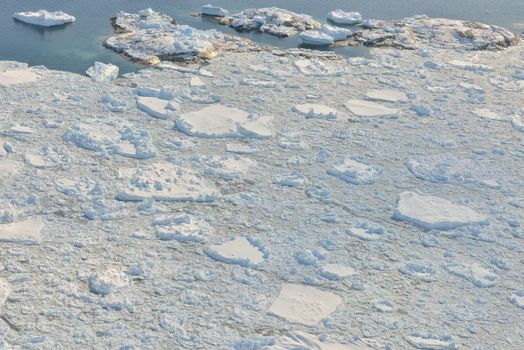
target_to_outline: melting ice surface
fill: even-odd
[[[523,336],[523,245],[524,196],[521,171],[524,166],[522,78],[524,45],[517,43],[503,51],[470,51],[472,38],[458,40],[445,31],[455,24],[462,30],[466,24],[439,20],[437,35],[421,35],[430,18],[408,20],[419,46],[418,50],[373,49],[371,58],[350,58],[306,50],[224,50],[210,62],[181,66],[165,61],[136,73],[119,75],[114,66],[93,62],[86,76],[8,61],[0,61],[0,263],[1,342],[13,348],[224,349],[519,349]],[[145,29],[154,56],[157,30],[173,30],[171,21]],[[482,37],[475,31],[469,36],[491,42],[494,27],[477,27],[492,34]],[[289,30],[271,22],[264,31]],[[384,26],[366,36],[389,33]],[[166,18],[146,10],[146,17]]]

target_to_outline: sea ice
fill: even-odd
[[[214,6],[210,4],[208,4],[203,6],[201,11],[203,15],[205,15],[217,17],[223,17],[228,15],[228,11],[220,7]]]
[[[8,87],[14,85],[21,84],[25,84],[35,82],[40,78],[40,75],[37,73],[27,69],[22,70],[11,70],[0,72],[0,86]]]
[[[124,176],[125,184],[121,186],[116,198],[123,201],[140,201],[148,199],[152,199],[160,201],[175,201],[186,202],[190,201],[199,202],[205,202],[214,201],[219,195],[218,191],[191,170],[182,168],[170,163],[154,163],[148,167],[131,169],[130,176]]]
[[[263,346],[260,350],[371,350],[374,348],[367,346],[363,341],[344,343],[334,343],[327,341],[320,341],[318,336],[300,331],[296,331],[292,332],[288,332],[278,338],[270,345]]]
[[[331,313],[335,311],[337,307],[342,301],[339,296],[331,292],[324,291],[315,287],[295,284],[284,283],[278,296],[269,310],[269,314],[280,317],[290,322],[302,324],[308,326],[314,326],[323,319],[328,317]]]
[[[524,291],[516,291],[512,293],[511,293],[509,297],[508,298],[509,301],[516,306],[522,309],[524,309]]]
[[[335,164],[328,170],[328,174],[335,176],[347,182],[354,184],[369,184],[374,183],[381,173],[382,171],[370,165],[354,160],[350,158],[346,158],[339,161]]]
[[[4,224],[0,224],[0,242],[14,243],[21,244],[36,244],[40,241],[40,237],[41,231],[45,225],[42,219],[38,218],[30,218],[25,220],[11,223]]]
[[[351,112],[360,117],[378,117],[394,115],[398,113],[397,109],[390,108],[374,102],[363,100],[355,99],[347,101],[346,106]]]
[[[166,241],[174,240],[186,243],[204,243],[212,231],[212,227],[204,221],[187,214],[178,215],[163,217],[158,217],[153,220],[152,223],[156,230],[156,237],[161,240]]]
[[[172,104],[169,100],[162,99],[155,97],[141,96],[137,96],[136,100],[137,108],[145,112],[151,116],[155,118],[162,119],[169,119],[173,117],[175,109]]]
[[[366,98],[370,100],[374,100],[390,102],[405,102],[409,101],[408,96],[402,91],[391,89],[387,89],[379,90],[373,89],[375,90],[370,90],[365,94]]]
[[[315,20],[310,16],[302,14],[298,14],[290,11],[274,7],[269,8],[247,9],[227,19],[227,22],[230,26],[239,31],[258,31],[281,37],[287,37],[295,34],[300,31],[315,29],[320,27],[320,23]]]
[[[0,308],[2,307],[7,299],[8,295],[9,297],[10,289],[9,284],[3,279],[0,279]],[[0,345],[0,349],[2,348]]]
[[[487,223],[487,217],[474,211],[470,208],[465,206],[455,204],[443,198],[427,195],[421,195],[414,192],[404,192],[400,194],[397,208],[395,214],[395,218],[409,222],[429,230],[448,230],[471,224],[482,224]]]
[[[275,178],[274,182],[282,186],[293,187],[303,187],[307,182],[308,181],[306,177],[302,174],[295,172],[293,173],[289,173],[280,175]]]
[[[336,109],[320,104],[298,104],[293,107],[293,111],[297,112],[309,118],[336,119],[339,113]]]
[[[506,121],[510,118],[509,117],[496,113],[488,109],[483,108],[481,109],[474,109],[472,113],[478,117],[486,119],[501,121]]]
[[[319,31],[305,31],[300,34],[300,37],[303,43],[311,45],[316,45],[321,46],[330,45],[334,44],[334,38],[327,34]]]
[[[256,165],[256,161],[250,159],[245,157],[241,157],[237,155],[227,155],[223,156],[204,156],[199,158],[199,161],[206,166],[206,173],[218,177],[228,179],[241,178],[250,169]]]
[[[425,265],[413,263],[409,263],[399,269],[399,272],[413,279],[422,281],[427,282],[432,282],[437,280],[437,274],[436,270],[433,266],[429,265]]]
[[[89,68],[86,72],[87,75],[92,78],[93,81],[100,82],[109,82],[117,78],[119,70],[118,66],[111,64],[105,64],[101,62],[95,62],[94,65]]]
[[[452,263],[445,266],[446,270],[452,274],[463,278],[469,281],[475,285],[475,286],[483,288],[495,286],[498,278],[496,274],[476,263],[472,263],[468,264],[459,262],[457,263]]]
[[[453,342],[449,336],[441,336],[433,334],[427,333],[414,332],[405,336],[406,341],[414,347],[418,349],[427,350],[455,350],[459,347]]]
[[[362,17],[360,13],[358,12],[346,12],[339,9],[332,11],[328,13],[327,18],[331,21],[338,24],[351,25],[357,24],[361,22],[362,22]]]
[[[481,64],[469,62],[458,60],[453,60],[449,62],[449,64],[456,68],[477,72],[488,72],[495,71],[493,67]]]
[[[511,120],[511,123],[514,129],[521,132],[524,132],[524,116],[520,115],[514,115]]]
[[[34,12],[19,12],[14,14],[13,18],[23,22],[35,25],[44,26],[48,27],[53,26],[62,25],[68,23],[73,22],[77,19],[73,16],[69,15],[63,11],[49,12],[45,10],[41,10]]]
[[[221,244],[213,245],[209,246],[206,252],[212,259],[232,264],[236,264],[247,267],[253,267],[258,265],[264,261],[264,253],[250,241],[244,237],[239,237],[231,241]]]
[[[320,271],[321,275],[331,280],[341,280],[355,274],[357,272],[351,267],[346,265],[338,264],[326,264],[320,267]]]
[[[88,279],[89,290],[93,293],[98,294],[104,296],[114,293],[124,288],[129,285],[129,277],[125,273],[120,271],[116,269],[107,269],[96,273],[89,276]]]
[[[220,105],[213,105],[200,110],[186,113],[181,115],[176,121],[176,125],[179,130],[191,136],[206,137],[229,138],[241,137],[264,138],[272,137],[272,129],[270,123],[273,117],[263,116],[256,118],[247,112],[237,108],[233,108]]]
[[[322,31],[326,34],[333,38],[334,41],[343,41],[345,40],[352,35],[352,31],[349,29],[341,27],[333,26],[328,24],[324,24],[323,26],[322,24]]]

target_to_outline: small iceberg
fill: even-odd
[[[346,28],[339,27],[326,24],[325,23],[322,27],[323,32],[333,38],[334,41],[343,41],[347,39],[348,37],[352,35],[352,31]]]
[[[40,10],[35,12],[19,12],[14,14],[13,18],[23,22],[35,25],[44,26],[46,27],[62,25],[68,23],[75,22],[76,18],[62,11],[50,12],[44,10]]]
[[[303,43],[313,45],[323,46],[330,45],[334,44],[334,38],[329,35],[325,33],[318,31],[307,31],[300,34],[300,37],[303,42]]]
[[[357,24],[362,22],[362,17],[360,13],[358,12],[346,12],[339,9],[332,11],[328,14],[327,18],[333,22],[339,24],[352,25]]]
[[[220,7],[214,6],[210,4],[209,4],[202,6],[202,15],[212,16],[217,17],[224,17],[228,15],[228,11]]]
[[[109,82],[117,78],[119,71],[118,66],[111,64],[105,64],[101,62],[95,62],[94,65],[89,68],[86,72],[87,75],[92,78],[93,81],[98,82]]]

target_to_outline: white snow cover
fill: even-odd
[[[343,24],[348,25],[357,24],[361,22],[362,22],[362,17],[360,13],[358,12],[346,12],[342,10],[338,9],[332,11],[328,13],[327,18],[333,22],[339,24]]]
[[[486,223],[488,218],[484,215],[476,212],[470,208],[465,206],[455,204],[445,199],[439,197],[427,195],[421,195],[415,192],[408,191],[400,194],[395,216],[398,219],[410,222],[419,226],[425,229],[448,230],[462,226],[472,224]]]
[[[319,322],[327,317],[336,310],[337,306],[343,301],[338,295],[331,292],[324,291],[314,287],[309,286],[284,283],[278,296],[273,303],[269,311],[270,314],[280,317],[293,323],[297,323],[309,326],[314,326]]]
[[[95,62],[94,65],[89,68],[86,72],[87,75],[92,78],[93,81],[99,82],[103,81],[105,82],[109,82],[117,78],[119,70],[118,66],[111,64],[105,64],[101,62]]]
[[[202,14],[205,15],[220,17],[223,17],[228,15],[228,11],[220,7],[214,6],[210,4],[208,4],[202,6]]]
[[[50,12],[42,9],[38,11],[32,12],[19,12],[14,14],[13,18],[30,24],[49,27],[49,26],[53,26],[62,25],[67,23],[74,22],[76,18],[62,11]]]
[[[334,44],[334,38],[327,34],[319,31],[305,31],[300,34],[300,37],[303,43],[313,45],[317,45],[321,46],[330,45]]]

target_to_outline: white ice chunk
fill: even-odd
[[[360,341],[357,342],[343,343],[321,342],[318,336],[300,331],[296,331],[292,332],[288,332],[275,340],[273,344],[262,347],[261,350],[372,350],[373,348]]]
[[[89,68],[86,72],[87,75],[92,78],[93,81],[100,82],[104,81],[105,82],[109,82],[117,78],[119,71],[118,66],[111,64],[105,64],[101,62],[95,62],[94,65]]]
[[[123,272],[116,269],[109,269],[90,275],[88,279],[89,290],[93,293],[105,296],[111,294],[120,290],[126,287],[129,283],[129,279],[128,275]]]
[[[278,296],[269,310],[269,314],[282,318],[290,322],[302,324],[308,326],[314,326],[323,319],[328,317],[331,313],[335,311],[337,307],[342,301],[341,297],[331,292],[321,290],[315,287],[295,284],[284,283]]]
[[[345,40],[350,36],[352,35],[352,31],[346,28],[334,26],[332,26],[328,24],[324,24],[322,27],[323,32],[332,37],[334,41],[341,41]]]
[[[507,116],[501,115],[492,111],[488,109],[483,108],[481,109],[475,109],[472,113],[478,117],[493,120],[502,121],[506,121],[510,118]]]
[[[218,191],[203,179],[195,174],[192,170],[182,168],[170,163],[155,163],[146,168],[132,169],[131,176],[120,189],[117,195],[117,199],[125,201],[141,201],[147,199],[152,199],[162,201],[186,201],[203,202],[214,201],[219,195]]]
[[[244,237],[239,237],[231,241],[221,244],[211,246],[205,251],[209,256],[215,260],[232,264],[236,264],[248,267],[252,267],[257,265],[264,261],[264,253],[257,247],[252,244],[249,240]]]
[[[40,77],[40,75],[32,71],[26,69],[24,70],[11,70],[0,72],[0,86],[9,86],[18,84],[22,84],[36,82]]]
[[[367,92],[365,96],[370,100],[374,100],[390,102],[405,102],[409,101],[408,96],[403,91],[392,89],[386,89],[378,90],[374,89]]]
[[[518,291],[511,293],[508,298],[509,301],[516,306],[522,309],[524,309],[524,291]]]
[[[354,184],[370,184],[374,183],[381,173],[381,170],[367,164],[359,162],[350,158],[346,158],[339,161],[335,164],[328,170],[328,174],[335,176],[347,182]]]
[[[205,137],[230,138],[240,137],[266,138],[272,136],[272,130],[270,124],[272,118],[268,116],[254,118],[247,112],[237,108],[232,108],[220,105],[213,105],[200,110],[186,113],[181,115],[176,121],[176,125],[180,131],[192,136]]]
[[[8,298],[10,291],[10,287],[8,283],[3,279],[0,279],[0,309]],[[0,348],[1,349],[2,349],[1,345]]]
[[[356,24],[362,22],[362,17],[360,13],[358,12],[346,12],[342,10],[338,9],[332,11],[328,13],[327,18],[333,22],[339,24],[351,25]]]
[[[274,182],[282,186],[295,187],[303,187],[307,182],[308,181],[306,177],[299,173],[295,172],[293,173],[289,173],[280,175],[276,177]]]
[[[210,4],[209,4],[202,6],[202,14],[205,15],[219,17],[223,17],[228,15],[228,11],[220,7],[214,6]]]
[[[496,70],[493,67],[481,64],[480,64],[469,62],[458,60],[453,60],[448,63],[453,66],[460,69],[478,72],[488,72]]]
[[[524,116],[520,115],[514,115],[511,120],[511,123],[514,129],[521,132],[524,132]]]
[[[397,208],[395,214],[395,218],[412,223],[426,229],[447,230],[470,224],[487,223],[487,216],[480,214],[468,207],[455,204],[445,199],[439,197],[427,195],[420,195],[414,192],[401,192]]]
[[[171,118],[174,114],[173,110],[170,107],[170,101],[162,99],[156,97],[138,96],[136,100],[137,106],[139,109],[145,112],[151,116],[155,118],[162,119],[167,119]]]
[[[152,223],[156,229],[156,237],[161,240],[166,241],[174,240],[186,243],[204,243],[212,230],[209,224],[190,215],[186,214],[182,214],[174,216],[156,218]]]
[[[446,266],[446,268],[450,273],[463,278],[469,281],[478,287],[485,288],[494,286],[496,283],[498,278],[496,274],[476,263],[464,263],[460,262],[458,263],[453,263]]]
[[[329,35],[325,33],[318,31],[305,31],[300,34],[301,39],[305,44],[322,46],[335,44],[334,43],[334,38]]]
[[[331,280],[339,280],[344,279],[356,273],[352,267],[346,265],[338,264],[326,264],[320,267],[320,273],[325,277]]]
[[[321,104],[298,104],[293,107],[293,111],[301,114],[309,118],[319,118],[332,119],[336,119],[339,112],[335,109]]]
[[[0,179],[4,179],[16,173],[20,168],[21,164],[20,162],[8,159],[0,159]]]
[[[454,350],[458,349],[458,346],[452,342],[450,336],[442,336],[431,334],[426,334],[415,332],[405,336],[406,341],[414,347],[418,349],[427,350]]]
[[[23,221],[5,224],[0,224],[0,242],[14,243],[21,244],[36,244],[40,241],[40,237],[41,231],[45,225],[43,221],[39,218],[30,218]]]
[[[62,11],[49,12],[43,9],[35,12],[19,12],[14,14],[13,18],[23,22],[35,25],[44,26],[53,26],[62,25],[67,23],[74,22],[76,18]]]
[[[363,117],[377,117],[393,115],[397,114],[398,110],[390,108],[374,102],[364,100],[352,99],[346,103],[346,107],[353,113],[358,116]]]

